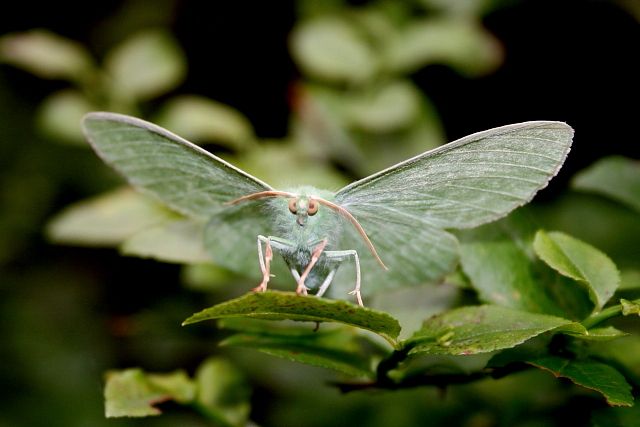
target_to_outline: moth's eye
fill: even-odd
[[[288,202],[288,206],[289,210],[292,214],[296,214],[297,212],[297,199],[291,198]]]
[[[315,215],[317,212],[319,207],[319,203],[316,200],[310,199],[307,211],[308,215],[311,216]]]

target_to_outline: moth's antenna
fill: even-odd
[[[265,191],[249,194],[235,199],[224,203],[226,205],[234,205],[246,201],[254,200],[263,198],[274,197],[295,197],[298,195],[291,193],[282,191],[272,190]]]
[[[337,212],[343,216],[351,222],[359,233],[365,242],[368,248],[378,263],[386,270],[388,269],[379,256],[373,244],[368,237],[364,229],[355,217],[346,209],[334,203],[318,197],[313,197],[313,199]]]

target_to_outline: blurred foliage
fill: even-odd
[[[142,116],[212,150],[275,186],[306,182],[332,189],[444,142],[444,131],[435,106],[412,76],[428,65],[442,66],[468,78],[483,78],[499,68],[504,56],[502,44],[482,25],[482,16],[515,1],[378,0],[352,6],[341,1],[300,0],[288,45],[301,77],[290,86],[290,134],[280,139],[263,139],[247,117],[233,107],[207,97],[184,93],[188,59],[175,35],[155,17],[166,13],[167,6],[132,2],[98,29],[110,44],[96,49],[43,28],[0,35],[1,69],[17,68],[49,81],[48,94],[35,108],[5,74],[0,74],[0,159],[2,187],[0,199],[1,330],[5,338],[0,375],[6,385],[0,425],[141,425],[133,419],[103,420],[101,378],[106,369],[127,368],[108,372],[105,391],[107,416],[165,413],[143,425],[309,425],[421,425],[510,426],[561,425],[634,426],[640,418],[639,405],[630,407],[640,388],[638,306],[640,295],[640,220],[640,170],[637,161],[619,156],[604,158],[575,176],[571,189],[551,201],[518,212],[503,221],[461,234],[461,268],[444,283],[388,292],[371,302],[375,310],[353,308],[355,314],[328,310],[341,301],[318,300],[325,323],[295,323],[239,318],[250,310],[241,299],[221,303],[246,292],[253,282],[212,264],[202,252],[198,225],[127,189],[86,149],[78,121],[89,110],[107,110]],[[106,249],[84,250],[44,245],[42,227],[61,205],[102,191],[59,212],[46,224],[46,237],[53,242],[94,247],[118,247],[122,253],[174,263],[180,267],[118,257]],[[236,307],[217,323],[221,330],[178,327],[187,315],[212,303],[208,318],[218,318],[221,305],[236,301]],[[381,315],[387,328],[399,319],[401,334],[366,325]],[[566,378],[580,388],[556,381],[553,376]],[[137,24],[145,13],[154,25]],[[633,2],[619,2],[637,15]],[[279,312],[277,319],[297,318]]]

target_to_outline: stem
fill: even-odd
[[[480,371],[468,374],[450,374],[428,375],[419,375],[407,377],[399,382],[377,380],[377,381],[365,383],[335,383],[342,393],[371,389],[379,389],[394,390],[412,388],[426,386],[434,386],[444,388],[450,385],[459,384],[466,384],[487,378],[499,379],[510,374],[534,368],[524,363],[513,363],[502,367],[490,368],[486,368]]]
[[[618,304],[607,308],[596,314],[589,317],[582,322],[582,324],[586,329],[590,329],[599,324],[611,318],[619,316],[622,312],[622,304]],[[640,299],[632,301],[633,303],[640,304]]]

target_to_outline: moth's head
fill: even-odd
[[[307,224],[308,217],[313,216],[318,212],[320,203],[312,197],[304,196],[289,197],[288,206],[290,213],[296,216],[296,221],[299,226],[303,227]]]

